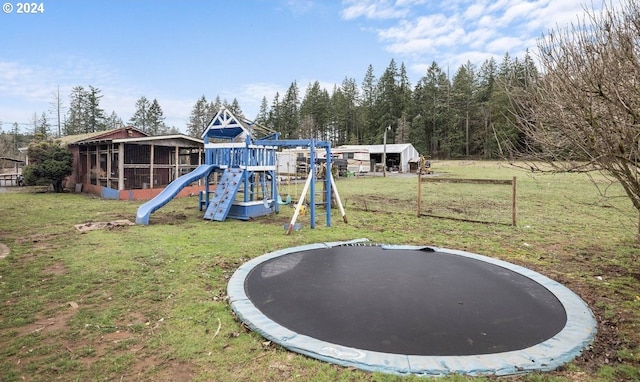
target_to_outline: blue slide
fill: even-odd
[[[157,196],[141,205],[137,211],[136,220],[136,224],[147,225],[149,224],[150,215],[157,210],[162,207],[175,197],[184,187],[199,179],[208,175],[218,166],[214,165],[208,165],[200,165],[190,173],[181,176],[173,181],[162,190]]]

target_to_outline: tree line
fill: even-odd
[[[523,141],[514,125],[513,111],[508,94],[514,88],[527,88],[538,76],[538,71],[528,51],[523,58],[513,58],[507,53],[499,64],[494,58],[487,59],[479,68],[469,62],[459,67],[452,76],[434,61],[415,86],[409,82],[404,62],[398,67],[394,58],[379,78],[370,64],[359,87],[356,79],[347,77],[330,91],[322,87],[318,81],[309,84],[302,95],[296,80],[292,83],[284,94],[276,93],[271,103],[263,97],[255,122],[279,132],[284,139],[306,139],[313,138],[331,141],[334,146],[345,144],[381,144],[385,129],[389,128],[388,143],[411,143],[421,152],[436,158],[452,158],[469,156],[491,158],[502,154],[503,147],[514,141]],[[215,102],[208,102],[204,96],[194,104],[187,126],[187,134],[198,138],[221,103],[242,116],[242,111],[235,99],[230,106],[217,97]]]
[[[81,86],[76,86],[71,91],[69,98],[69,106],[63,128],[64,135],[73,135],[107,130],[124,126],[123,120],[113,111],[108,117],[100,105],[101,90],[92,86],[87,89]],[[164,113],[157,99],[149,100],[146,96],[142,96],[136,101],[134,113],[127,124],[151,135],[161,135],[178,131],[174,128],[169,128],[165,123]]]
[[[412,143],[418,151],[434,158],[480,157],[489,158],[499,156],[507,143],[520,140],[508,94],[515,88],[525,88],[538,78],[538,71],[528,52],[523,58],[512,58],[507,52],[499,63],[493,58],[487,59],[478,67],[470,62],[462,65],[452,74],[434,61],[415,85],[411,84],[404,63],[398,65],[393,58],[379,78],[370,64],[360,85],[354,78],[345,77],[341,83],[328,90],[317,81],[309,83],[302,94],[297,82],[293,81],[284,94],[276,93],[270,103],[264,96],[254,122],[279,132],[284,139],[306,139],[313,138],[331,141],[334,146],[345,144],[381,144],[384,132],[390,126],[387,143]],[[160,135],[179,132],[177,128],[167,126],[162,108],[157,100],[142,96],[136,101],[134,114],[126,123],[113,111],[108,115],[101,106],[102,90],[93,86],[75,86],[68,95],[68,107],[58,130],[62,136],[102,131],[128,125],[152,135]],[[203,94],[194,104],[185,127],[186,135],[200,137],[207,124],[222,105],[238,115],[245,115],[236,98],[229,102],[217,96],[210,102]],[[46,115],[42,113],[40,118],[34,118],[34,134],[53,137],[57,135]],[[2,141],[17,136],[3,133]],[[0,146],[12,146],[13,142],[0,142]]]
[[[492,58],[487,60],[478,68],[469,62],[459,67],[452,76],[435,62],[430,65],[425,74],[414,86],[410,82],[403,62],[399,67],[393,58],[380,77],[376,77],[372,65],[368,67],[360,87],[354,78],[346,78],[330,92],[317,81],[308,85],[302,97],[296,82],[292,83],[284,95],[276,94],[270,105],[263,99],[256,121],[281,133],[284,138],[314,138],[332,141],[332,145],[353,144],[382,144],[385,129],[390,128],[387,143],[412,143],[418,151],[436,158],[452,158],[470,156],[489,158],[499,156],[503,143],[518,140],[518,132],[511,117],[512,111],[507,90],[514,87],[525,87],[539,75],[532,58],[527,53],[523,59],[513,59],[507,53],[499,64]]]

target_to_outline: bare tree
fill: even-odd
[[[517,92],[512,91],[510,97],[516,108],[524,139],[518,143],[520,151],[524,150],[532,158],[543,161],[552,166],[553,171],[602,171],[618,180],[639,213],[638,230],[638,241],[640,241],[640,4],[631,0],[624,0],[617,4],[606,3],[602,11],[586,10],[584,17],[565,29],[558,28],[538,41],[539,61],[543,73],[535,83]],[[534,163],[531,170],[541,170]]]

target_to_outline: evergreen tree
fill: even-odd
[[[205,96],[203,95],[196,103],[193,108],[191,112],[187,126],[187,135],[197,138],[200,138],[211,118],[210,108],[208,104]]]
[[[141,96],[136,102],[135,107],[136,109],[134,115],[130,118],[129,122],[132,126],[141,131],[147,133],[150,126],[149,116],[150,102],[145,96]]]
[[[450,85],[446,75],[435,61],[433,62],[424,76],[420,79],[415,88],[414,93],[414,106],[416,109],[416,114],[411,131],[411,135],[414,145],[419,152],[426,153],[434,157],[447,157],[449,154],[446,145],[449,122],[449,116],[447,112],[448,105],[449,89]]]
[[[360,143],[359,138],[362,138],[362,122],[360,118],[361,114],[359,110],[359,106],[358,102],[359,98],[359,89],[355,79],[345,77],[339,89],[341,95],[343,99],[343,103],[336,106],[335,113],[340,118],[339,122],[342,139],[337,144],[343,144],[347,143],[356,144]],[[340,110],[336,108],[340,106]]]
[[[34,135],[38,135],[46,139],[50,137],[51,135],[51,128],[49,122],[48,122],[46,114],[43,112],[40,117],[37,121],[36,126],[36,130]]]
[[[70,151],[63,147],[57,142],[46,140],[34,140],[29,145],[28,149],[29,165],[24,168],[23,172],[24,180],[27,185],[53,185],[54,192],[63,192],[63,180],[72,173],[73,157]]]
[[[269,110],[267,121],[267,126],[275,130],[276,131],[281,133],[281,138],[286,138],[283,134],[282,126],[283,128],[282,115],[282,108],[280,100],[279,101],[280,95],[277,91],[273,99],[271,107]]]
[[[478,88],[476,94],[476,103],[479,110],[481,128],[476,132],[479,140],[482,144],[481,154],[486,158],[491,157],[492,153],[496,151],[496,143],[492,133],[493,126],[492,111],[492,101],[496,84],[497,66],[495,59],[492,57],[483,63],[478,73]]]
[[[402,63],[400,69],[398,88],[399,93],[398,97],[400,116],[398,120],[394,142],[398,143],[406,143],[410,142],[410,134],[411,124],[409,121],[414,115],[412,100],[412,89],[404,63]]]
[[[235,98],[234,98],[231,104],[227,106],[227,109],[234,115],[238,117],[244,117],[244,115],[237,99]]]
[[[94,132],[106,130],[106,121],[107,119],[104,110],[100,106],[100,100],[103,96],[101,94],[101,90],[92,86],[89,86],[89,90],[86,94],[87,113],[86,114],[87,121],[86,126],[87,127],[85,132]]]
[[[491,152],[492,156],[497,156],[502,157],[506,155],[504,150],[506,145],[520,141],[519,133],[511,116],[515,115],[511,108],[508,93],[513,86],[517,86],[516,68],[517,60],[515,62],[507,52],[499,66],[496,78],[497,84],[490,101],[491,105],[491,115],[492,123],[491,128],[494,140],[495,152]]]
[[[528,50],[527,50],[523,59],[516,59],[514,62],[513,74],[515,83],[514,84],[523,88],[525,88],[535,83],[538,77],[538,71],[536,66]]]
[[[88,133],[105,130],[107,127],[107,119],[103,110],[100,106],[101,92],[98,88],[91,86],[86,90],[81,86],[77,86],[72,89],[70,96],[70,104],[66,120],[64,126],[64,131],[65,135]]]
[[[401,115],[399,83],[399,74],[394,60],[392,59],[389,65],[379,80],[377,86],[377,98],[375,104],[375,119],[376,123],[373,131],[379,131],[376,143],[382,143],[383,132],[390,126],[393,133],[387,136],[387,143],[393,143],[394,139],[394,133],[397,127],[397,122]]]
[[[258,113],[258,114],[255,119],[255,122],[259,124],[264,125],[266,126],[268,122],[268,117],[269,113],[268,108],[268,103],[266,97],[263,97],[260,106]]]
[[[300,105],[299,96],[299,91],[295,80],[288,89],[280,106],[281,109],[282,137],[286,139],[294,139],[301,138],[300,132],[299,109]]]
[[[361,101],[360,102],[363,115],[363,123],[362,134],[357,140],[363,144],[374,144],[375,136],[379,135],[376,120],[376,115],[375,110],[377,98],[377,82],[372,65],[369,65],[366,72],[362,85]]]
[[[162,109],[157,100],[154,98],[149,107],[148,112],[148,130],[147,132],[151,135],[155,136],[165,134],[167,130],[167,127],[164,121],[165,119]]]
[[[107,119],[106,124],[108,129],[115,129],[120,128],[124,126],[123,120],[117,115],[115,111],[113,111]]]
[[[347,103],[346,98],[340,88],[335,85],[329,99],[329,109],[328,122],[332,137],[331,141],[334,146],[345,144],[348,136],[346,124],[346,113],[347,109],[346,105]]]
[[[226,100],[222,102],[218,94],[216,97],[214,101],[209,102],[208,106],[207,107],[207,123],[218,113],[220,109],[223,105],[226,107],[228,106]]]
[[[300,107],[300,118],[310,118],[311,123],[307,125],[305,130],[301,130],[299,136],[306,138],[315,138],[325,140],[331,140],[335,139],[335,132],[329,130],[330,97],[326,89],[322,89],[319,82],[316,81],[308,86],[303,100]]]
[[[454,76],[452,83],[451,101],[451,116],[454,123],[448,137],[448,144],[453,155],[470,155],[470,137],[475,129],[475,109],[474,99],[476,90],[476,82],[474,66],[469,62],[459,68]]]
[[[88,108],[86,92],[82,86],[77,86],[72,89],[69,98],[69,107],[67,117],[64,126],[64,135],[73,135],[86,132],[87,128],[86,125],[87,121],[86,114]]]
[[[209,106],[211,111],[213,112],[213,115],[218,112],[220,108],[223,104],[218,94],[216,97],[214,101],[210,102]]]

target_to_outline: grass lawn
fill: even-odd
[[[231,219],[222,223],[203,220],[196,197],[175,199],[152,215],[148,226],[114,226],[80,233],[74,225],[127,219],[134,221],[138,202],[104,200],[84,194],[50,194],[27,188],[0,191],[0,241],[11,251],[4,256],[0,245],[0,380],[5,381],[121,381],[295,381],[384,381],[419,380],[423,378],[376,374],[333,365],[290,352],[248,331],[234,318],[226,299],[226,283],[237,267],[253,257],[283,248],[317,242],[367,238],[375,242],[394,244],[426,244],[478,253],[525,266],[560,282],[581,296],[591,307],[599,324],[596,343],[573,362],[555,372],[498,378],[507,381],[640,381],[640,246],[636,243],[638,215],[620,187],[599,175],[592,179],[580,174],[534,175],[499,162],[433,161],[435,176],[499,179],[518,177],[518,226],[511,226],[510,186],[436,183],[423,184],[423,212],[448,218],[416,217],[417,175],[396,174],[338,179],[338,188],[346,208],[349,224],[344,224],[335,208],[332,227],[324,227],[324,210],[319,211],[316,229],[310,230],[308,214],[299,218],[304,228],[286,236],[283,226],[290,221],[294,209],[284,206],[279,214],[244,222]],[[297,199],[303,184],[281,186],[281,193]],[[495,380],[491,377],[478,378],[451,376],[442,381]],[[485,224],[463,220],[487,220]],[[605,198],[598,189],[608,191]]]

